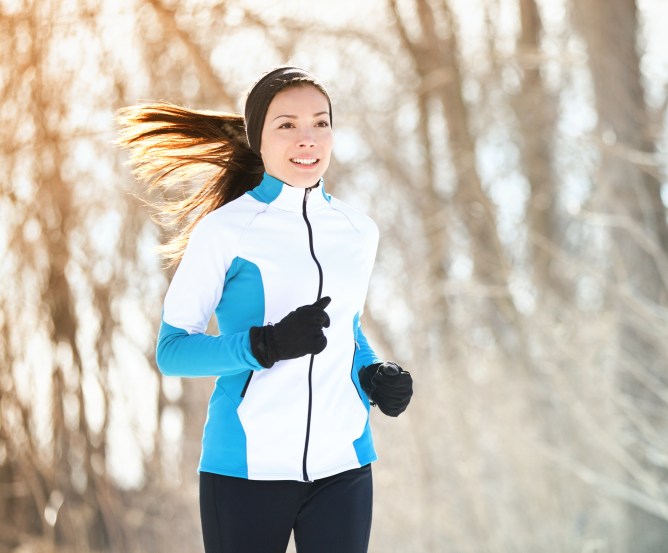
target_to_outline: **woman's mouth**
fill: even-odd
[[[300,166],[307,167],[316,165],[319,161],[319,159],[315,158],[291,158],[290,160],[291,162]]]

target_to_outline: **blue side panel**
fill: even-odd
[[[242,330],[246,330],[252,326],[260,326],[264,324],[264,288],[261,273],[256,264],[239,257],[235,257],[232,262],[226,274],[222,297],[215,311],[219,329],[221,335],[233,334]]]
[[[199,470],[244,478],[248,478],[248,470],[246,452],[246,435],[238,415],[238,408],[243,400],[242,393],[253,371],[247,370],[237,374],[219,377],[210,401],[207,419],[204,430],[202,455]],[[255,264],[241,258],[235,258],[227,272],[221,300],[215,310],[221,335],[235,334],[252,326],[261,326],[264,321],[264,290],[260,270]]]
[[[363,367],[378,362],[382,362],[373,349],[369,344],[367,339],[363,333],[359,319],[359,314],[357,314],[354,320],[354,332],[355,338],[358,348],[357,354],[355,358],[355,368],[357,372]]]
[[[378,459],[374,448],[369,418],[370,405],[368,397],[361,387],[358,374],[360,369],[368,363],[363,362],[362,357],[367,360],[377,358],[360,329],[359,314],[354,317],[353,326],[353,330],[356,341],[356,348],[351,370],[351,378],[367,410],[367,421],[363,432],[361,436],[352,443],[361,466]],[[363,339],[365,350],[363,350],[360,337]]]
[[[362,467],[363,466],[376,460],[377,460],[377,455],[374,448],[369,419],[368,419],[362,436],[353,442],[353,446],[357,456],[358,461]]]
[[[242,400],[240,392],[248,378],[248,374],[239,374],[232,377],[221,377],[217,379],[215,387],[209,403],[208,415],[204,428],[202,443],[202,453],[198,470],[243,478],[248,478],[248,469],[246,451],[247,444],[245,431],[240,421],[237,410]]]

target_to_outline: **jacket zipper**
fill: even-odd
[[[302,469],[303,482],[310,482],[307,469],[307,461],[310,433],[313,396],[312,383],[312,374],[315,355],[311,354],[310,358],[308,376],[308,392],[309,390],[308,403],[307,420],[303,458]],[[323,283],[323,273],[322,268],[315,254],[314,247],[312,227],[307,214],[307,201],[312,189],[306,188],[303,201],[303,217],[307,227],[309,240],[310,253],[318,269],[319,279],[319,286],[316,301],[320,299],[322,295]]]

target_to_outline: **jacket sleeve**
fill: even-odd
[[[229,375],[249,370],[263,369],[251,352],[248,330],[217,336],[207,335],[205,332],[211,317],[222,296],[226,272],[230,268],[225,253],[225,241],[217,223],[207,216],[194,228],[180,264],[175,273],[165,297],[163,316],[156,348],[156,360],[161,373],[171,376],[192,377]]]
[[[359,319],[357,319],[356,324],[355,341],[358,348],[355,357],[355,370],[358,372],[363,367],[376,363],[382,362],[369,343],[363,332]]]

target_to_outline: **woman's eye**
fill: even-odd
[[[290,122],[284,122],[286,123],[282,123],[279,127],[279,129],[293,128],[294,125]]]
[[[323,121],[319,121],[316,125],[318,127],[329,127],[329,122],[324,120]]]

